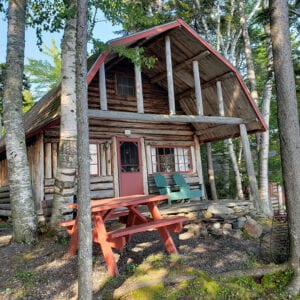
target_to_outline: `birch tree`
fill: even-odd
[[[30,173],[27,155],[22,105],[22,85],[24,65],[25,29],[25,18],[27,3],[25,0],[9,0],[8,5],[8,21],[7,44],[6,72],[4,86],[3,109],[4,126],[6,132],[5,136],[8,171],[13,228],[13,241],[17,242],[34,243],[36,240],[37,224],[31,186]]]
[[[77,35],[76,39],[77,43],[76,52],[76,95],[77,117],[78,141],[77,139],[78,151],[78,199],[79,241],[78,264],[78,272],[79,276],[78,287],[78,291],[79,299],[86,300],[92,299],[92,243],[90,203],[90,190],[89,145],[88,110],[87,79],[87,0],[77,0]]]
[[[300,136],[298,110],[293,64],[291,58],[291,50],[288,11],[288,4],[286,0],[270,0],[270,19],[272,46],[274,66],[278,112],[282,166],[284,184],[288,214],[288,222],[290,234],[290,262],[295,272],[294,276],[289,286],[290,292],[295,295],[300,292],[300,236],[299,232],[300,224],[300,203],[299,199],[300,189]]]
[[[69,212],[67,206],[68,203],[73,203],[74,198],[75,180],[77,164],[77,135],[76,112],[75,65],[76,67],[76,49],[75,45],[76,35],[76,2],[69,0],[65,2],[66,6],[67,16],[65,23],[64,33],[61,46],[62,63],[61,78],[61,104],[60,127],[60,136],[58,153],[57,170],[55,178],[55,188],[51,219],[51,225],[55,230],[59,231],[57,223],[65,218],[64,215]]]

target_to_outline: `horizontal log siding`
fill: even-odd
[[[11,216],[10,204],[9,189],[9,185],[0,187],[0,217],[7,217]]]

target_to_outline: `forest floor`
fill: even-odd
[[[243,270],[268,264],[270,260],[261,245],[261,241],[249,238],[243,235],[238,239],[231,236],[210,236],[204,237],[173,234],[174,240],[179,250],[180,256],[170,256],[165,254],[158,234],[155,230],[146,233],[134,235],[131,241],[124,250],[115,252],[121,276],[114,278],[107,276],[104,260],[96,244],[93,249],[93,299],[196,299],[245,299],[245,296],[237,296],[240,292],[234,291],[235,298],[227,288],[219,289],[213,278],[221,278],[224,273],[236,270]],[[77,299],[77,257],[67,257],[68,241],[64,240],[59,242],[50,237],[41,236],[38,244],[34,246],[10,243],[11,237],[11,226],[5,222],[0,222],[0,299]],[[162,286],[165,290],[169,286],[168,292],[162,292]],[[288,299],[286,298],[269,298],[265,299]]]

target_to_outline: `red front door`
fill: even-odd
[[[143,184],[142,165],[140,145],[140,139],[121,138],[117,138],[118,152],[118,160],[119,182],[119,188],[120,196],[123,196],[137,194],[144,194]]]

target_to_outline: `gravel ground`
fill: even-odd
[[[10,244],[10,229],[0,229],[0,263],[1,267],[0,278],[0,299],[77,299],[77,256],[70,258],[66,256],[68,244],[57,243],[50,239],[43,238],[37,246]],[[215,237],[211,236],[203,237],[185,236],[174,234],[174,240],[180,254],[186,261],[189,266],[206,271],[210,275],[214,275],[228,271],[247,268],[255,261],[262,259],[260,242],[244,238],[238,239],[228,236]],[[125,274],[129,264],[138,265],[150,254],[163,253],[163,247],[157,232],[153,231],[134,235],[125,249],[116,253],[120,273]],[[100,299],[99,288],[108,279],[103,258],[99,251],[99,247],[95,244],[93,250],[94,255],[93,264],[93,281],[95,293],[95,299]]]

